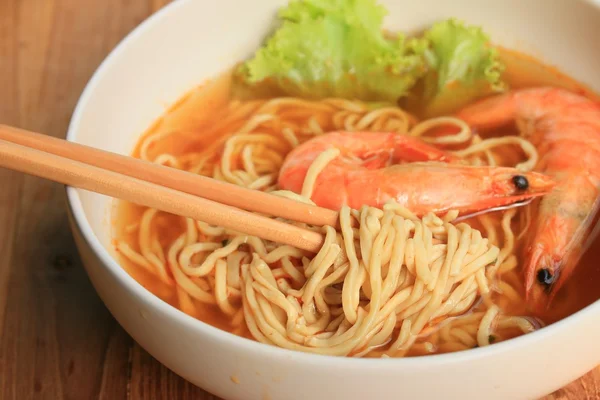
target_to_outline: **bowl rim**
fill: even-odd
[[[177,308],[165,302],[145,288],[126,272],[103,245],[95,234],[85,214],[78,189],[66,185],[67,206],[75,222],[74,228],[78,230],[85,242],[99,259],[103,267],[127,290],[148,306],[200,335],[206,335],[242,352],[260,353],[264,356],[277,357],[288,357],[293,356],[295,361],[310,363],[318,363],[324,367],[358,367],[365,368],[392,367],[419,367],[466,362],[472,360],[491,357],[500,353],[519,350],[565,330],[594,315],[600,315],[600,299],[573,314],[539,330],[489,346],[482,347],[456,352],[415,357],[389,358],[362,358],[334,356],[296,351],[265,344],[232,334],[186,314]],[[144,20],[122,39],[110,52],[97,68],[86,85],[74,109],[66,137],[68,141],[77,142],[77,135],[84,110],[110,64],[124,52],[132,42],[155,24],[176,14],[177,10],[193,0],[175,0]],[[579,0],[593,5],[600,9],[600,0]]]

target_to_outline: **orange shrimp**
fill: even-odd
[[[472,212],[509,204],[545,194],[553,187],[553,181],[542,174],[534,173],[525,174],[513,168],[485,167],[473,167],[460,164],[461,160],[452,154],[429,145],[417,138],[391,133],[357,132],[335,132],[316,137],[295,148],[287,157],[281,169],[278,182],[282,189],[301,193],[309,168],[318,156],[328,149],[337,148],[340,152],[339,156],[327,164],[317,177],[310,197],[319,206],[337,210],[344,205],[357,209],[364,205],[380,207],[392,199],[420,216],[430,212],[441,213],[454,209],[464,212]]]
[[[600,106],[587,98],[556,88],[537,88],[516,91],[483,100],[462,110],[457,116],[476,129],[497,128],[515,122],[521,133],[536,146],[540,154],[540,160],[535,170],[547,174],[558,183],[553,191],[541,200],[535,230],[525,250],[524,269],[527,301],[534,310],[542,311],[547,308],[553,298],[572,273],[581,255],[583,245],[598,207],[600,180]]]

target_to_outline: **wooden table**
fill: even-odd
[[[83,269],[68,227],[64,204],[64,189],[56,184],[0,169],[0,400],[47,399],[215,399],[211,395],[173,374],[137,345],[114,320],[96,294]],[[171,0],[0,0],[0,122],[63,137],[73,109],[84,86],[100,62],[121,38],[148,16]],[[586,376],[552,395],[547,399],[600,399],[600,367]]]

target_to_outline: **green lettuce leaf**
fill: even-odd
[[[424,79],[424,113],[429,116],[434,115],[448,114],[478,98],[497,92],[505,90],[505,85],[501,78],[504,67],[500,61],[497,49],[490,46],[488,37],[479,27],[467,26],[454,18],[434,24],[423,36],[429,43],[429,47],[425,52],[425,56],[429,70]]]
[[[395,101],[406,94],[425,73],[427,69],[423,55],[428,46],[424,39],[408,39],[401,35],[394,38],[386,37],[382,29],[383,21],[387,11],[373,0],[296,0],[280,11],[281,26],[260,50],[238,70],[243,82],[252,85],[268,84],[274,86],[287,95],[309,98],[341,97],[350,99]]]

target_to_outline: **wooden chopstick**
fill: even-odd
[[[118,198],[138,204],[234,230],[240,232],[317,253],[323,242],[323,236],[318,233],[245,211],[186,193],[122,174],[104,169],[78,161],[0,139],[0,166],[55,181],[64,184]]]
[[[0,139],[70,159],[173,189],[234,207],[267,215],[276,216],[295,221],[321,226],[325,225],[338,226],[338,213],[331,210],[302,203],[256,190],[251,190],[243,187],[145,161],[121,155],[41,134],[4,125],[0,125]]]

